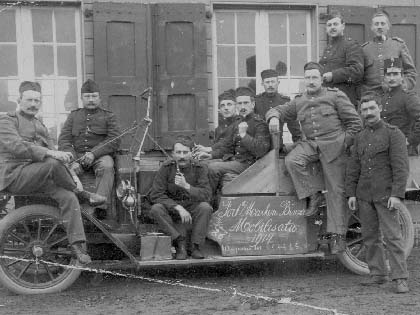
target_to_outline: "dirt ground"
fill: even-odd
[[[387,284],[380,287],[363,287],[358,284],[363,278],[348,271],[333,259],[326,260],[308,259],[296,261],[282,261],[275,263],[258,263],[243,265],[205,266],[192,268],[164,269],[159,270],[151,269],[140,271],[137,275],[145,276],[158,280],[165,280],[166,284],[106,275],[101,281],[96,281],[93,285],[91,273],[83,274],[71,288],[63,292],[49,295],[27,296],[17,296],[0,287],[0,314],[148,314],[183,314],[194,315],[221,314],[225,315],[242,314],[248,315],[255,314],[313,315],[322,314],[418,314],[420,307],[419,293],[420,289],[420,249],[415,248],[409,259],[410,281],[411,293],[400,295],[393,293],[393,284]],[[273,299],[269,300],[255,297],[257,295]]]

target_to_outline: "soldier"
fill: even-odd
[[[381,102],[382,106],[381,117],[387,123],[397,126],[404,134],[407,140],[408,148],[410,154],[417,155],[417,147],[420,142],[420,99],[414,91],[406,91],[403,89],[402,62],[401,58],[393,58],[384,60],[384,81],[388,89],[382,93]]]
[[[362,87],[362,96],[368,92],[375,91],[380,94],[384,80],[384,60],[391,58],[402,58],[402,72],[404,79],[404,89],[410,90],[414,88],[416,84],[417,71],[409,51],[404,41],[397,37],[388,38],[387,35],[391,25],[388,14],[384,11],[381,11],[374,14],[372,20],[371,29],[374,34],[374,40],[364,43],[362,46],[365,57],[365,64],[364,81]]]
[[[268,127],[264,120],[254,112],[254,108],[255,104],[253,91],[247,87],[239,87],[236,91],[236,107],[240,117],[232,126],[233,131],[228,138],[226,138],[221,142],[220,147],[210,153],[212,159],[222,159],[223,161],[213,162],[209,164],[209,176],[211,187],[215,193],[223,176],[227,173],[240,174],[258,159],[265,155],[270,149],[271,142]]]
[[[193,157],[198,159],[205,160],[210,159],[211,155],[210,156],[211,151],[216,150],[220,146],[222,142],[225,138],[229,137],[233,129],[230,127],[234,121],[238,118],[236,114],[235,95],[235,90],[228,90],[219,95],[219,117],[218,126],[215,131],[215,137],[213,145],[210,147],[206,147],[202,145],[196,145],[193,150]]]
[[[304,94],[296,96],[294,100],[285,105],[276,107],[267,112],[266,116],[271,132],[278,132],[280,121],[299,120],[302,127],[302,131],[306,139],[297,143],[297,146],[285,157],[285,165],[291,177],[299,199],[310,197],[309,206],[305,215],[309,216],[316,213],[321,196],[319,192],[324,189],[323,185],[311,178],[307,165],[319,160],[321,164],[325,183],[327,208],[327,232],[331,233],[330,246],[332,254],[345,250],[345,236],[347,229],[348,212],[344,193],[345,169],[347,157],[345,150],[352,144],[354,135],[361,129],[361,120],[354,107],[346,95],[336,88],[328,88],[322,87],[322,68],[318,63],[309,62],[304,67],[306,90]]]
[[[344,37],[345,24],[342,15],[337,11],[332,11],[327,17],[326,28],[326,32],[328,36],[328,43],[319,62],[324,68],[323,78],[325,86],[338,88],[346,94],[355,107],[359,98],[357,94],[357,86],[363,80],[364,64],[364,58],[362,49],[358,43],[353,39]]]
[[[105,198],[78,189],[69,171],[63,163],[68,163],[73,158],[70,152],[55,151],[47,129],[35,116],[39,112],[41,105],[41,86],[36,82],[25,81],[20,84],[19,91],[20,96],[18,100],[19,110],[0,116],[0,190],[6,190],[13,194],[21,194],[44,193],[56,201],[60,210],[60,216],[66,230],[69,242],[79,262],[83,264],[89,263],[91,260],[85,249],[86,240],[81,215],[80,204],[74,192],[88,199],[93,206],[105,202]]]
[[[165,162],[156,174],[149,197],[153,205],[150,212],[150,217],[157,222],[160,228],[166,233],[171,236],[176,248],[176,259],[183,260],[187,259],[186,242],[186,230],[187,224],[192,224],[192,232],[191,241],[193,246],[192,249],[191,257],[195,259],[200,259],[205,258],[199,247],[204,243],[210,218],[211,217],[212,209],[208,202],[211,196],[211,191],[209,183],[207,166],[203,165],[199,162],[192,159],[192,153],[193,143],[190,137],[184,136],[178,136],[174,143],[173,152],[173,159]]]
[[[119,148],[120,139],[114,139],[120,134],[120,130],[114,114],[110,111],[100,107],[101,103],[99,88],[93,80],[88,79],[82,86],[81,91],[81,97],[84,107],[73,111],[69,115],[61,131],[58,141],[59,150],[70,152],[75,160],[71,165],[71,169],[77,174],[81,174],[84,170],[93,169],[96,177],[96,190],[97,194],[107,197],[107,203],[98,207],[97,213],[103,218],[111,200],[112,190],[114,178],[114,162],[112,156]]]
[[[290,97],[278,93],[278,87],[280,83],[279,77],[279,73],[275,70],[271,69],[266,69],[261,72],[262,84],[264,88],[265,92],[260,94],[255,97],[255,106],[254,110],[256,114],[260,115],[260,117],[264,118],[267,111],[274,107],[278,105],[282,105],[290,101]],[[296,121],[288,121],[287,125],[292,137],[293,142],[297,142],[301,138],[300,124]],[[281,148],[283,145],[282,132],[283,134],[283,124],[279,128],[280,134],[279,138],[280,142],[279,147]]]
[[[364,243],[366,247],[366,260],[369,267],[371,278],[361,285],[378,285],[388,282],[388,270],[383,242],[385,241],[389,263],[391,270],[391,278],[396,281],[396,293],[405,293],[409,291],[407,282],[408,274],[403,242],[398,215],[398,209],[405,194],[405,190],[408,176],[409,166],[406,144],[404,134],[396,127],[385,123],[380,117],[381,106],[380,100],[371,95],[362,97],[360,111],[365,123],[365,128],[356,136],[352,156],[347,166],[346,177],[346,194],[349,198],[348,203],[350,209],[354,211],[358,204]]]

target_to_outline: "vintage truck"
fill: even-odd
[[[82,210],[88,242],[88,250],[94,262],[88,267],[110,270],[130,265],[140,268],[147,266],[171,266],[259,261],[275,261],[300,258],[324,258],[330,254],[323,237],[326,219],[323,209],[314,217],[304,217],[306,204],[296,198],[293,186],[284,166],[284,157],[280,156],[278,149],[274,149],[224,186],[220,202],[212,217],[204,250],[207,258],[200,260],[172,260],[171,242],[169,236],[163,235],[145,214],[147,207],[145,199],[155,173],[166,156],[144,157],[140,153],[135,160],[132,154],[126,152],[116,156],[116,189],[113,196],[112,216],[119,225],[114,225],[96,218],[91,207],[83,203]],[[40,196],[11,196],[6,192],[2,192],[3,215],[0,221],[0,283],[10,290],[19,294],[30,294],[51,293],[64,290],[73,284],[82,272],[71,252],[65,231],[59,219],[59,211],[53,201]],[[358,214],[354,212],[349,220],[346,251],[338,255],[338,259],[350,270],[359,274],[368,274],[368,268],[364,260],[365,253]],[[410,161],[411,174],[407,184],[406,203],[413,207],[420,195],[420,158],[412,157]],[[406,206],[402,205],[398,212],[407,257],[413,247],[414,235],[412,219]],[[94,188],[93,174],[83,179],[84,186]],[[6,212],[4,205],[14,199],[14,208]]]

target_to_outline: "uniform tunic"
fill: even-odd
[[[107,209],[110,205],[112,190],[114,179],[114,162],[110,155],[117,151],[120,143],[120,139],[115,139],[120,134],[120,130],[114,114],[106,109],[98,108],[92,110],[84,108],[80,108],[71,112],[65,122],[58,140],[59,150],[73,153],[74,159],[79,158],[87,152],[92,152],[95,157],[92,167],[95,173],[96,181],[96,193],[100,195],[108,198],[107,203],[97,207]],[[110,142],[114,138],[115,140]]]
[[[398,219],[398,210],[391,210],[386,207],[389,197],[404,198],[409,169],[409,165],[406,144],[404,134],[396,127],[381,121],[371,127],[365,127],[355,138],[355,142],[351,158],[347,166],[346,177],[346,196],[351,197],[357,197],[360,213],[364,243],[367,248],[366,257],[371,275],[387,275],[387,269],[385,255],[381,235],[383,234],[387,247],[392,279],[407,278],[408,274],[404,252],[404,246]]]
[[[46,156],[48,150],[52,148],[53,144],[46,127],[36,118],[20,112],[12,112],[0,116],[0,189],[16,194],[44,193],[57,201],[62,221],[66,229],[68,238],[70,243],[86,240],[81,215],[79,202],[73,191],[76,185],[66,167],[59,161]]]
[[[404,134],[407,139],[409,144],[416,147],[420,142],[420,99],[415,92],[411,91],[407,92],[403,90],[401,86],[393,88],[382,94],[382,105],[383,109],[381,113],[381,118],[386,122],[399,128]]]
[[[405,80],[405,84],[408,90],[415,88],[417,72],[414,62],[404,41],[397,37],[388,38],[384,39],[376,37],[371,41],[364,43],[362,46],[365,57],[364,81],[362,87],[362,94],[371,91],[380,91],[383,83],[384,71],[384,60],[386,59],[402,57],[403,73]]]
[[[290,101],[290,97],[277,93],[271,94],[264,92],[255,97],[255,105],[254,112],[264,119],[267,111],[276,106],[285,104]],[[300,124],[296,121],[287,121],[287,126],[292,136],[293,142],[297,142],[301,137]],[[280,138],[282,141],[283,124],[280,127]],[[281,144],[283,143],[281,140]]]
[[[193,161],[185,167],[180,169],[190,187],[189,191],[175,184],[175,177],[177,170],[177,166],[175,160],[164,162],[154,178],[153,184],[149,196],[153,205],[149,216],[154,219],[164,231],[175,239],[180,235],[185,236],[186,234],[185,224],[181,224],[173,221],[179,218],[178,213],[173,207],[180,205],[191,213],[193,221],[192,242],[196,244],[200,244],[204,242],[212,210],[208,202],[211,197],[211,191],[209,183],[208,172],[207,166],[197,161]]]
[[[97,108],[93,110],[81,108],[71,112],[68,117],[61,131],[58,142],[59,149],[63,151],[72,152],[75,158],[77,158],[77,153],[81,153],[92,152],[96,158],[113,153],[119,149],[120,140],[118,139],[104,145],[108,141],[120,135],[120,130],[115,116],[111,111],[101,108]]]
[[[231,133],[235,130],[230,126],[237,120],[237,116],[231,116],[233,117],[223,118],[223,117],[219,119],[219,123],[217,128],[215,130],[215,136],[214,143],[211,147],[213,151],[220,147],[221,144],[223,139],[231,137]]]
[[[237,174],[241,173],[258,159],[265,155],[270,149],[271,141],[267,123],[258,115],[254,113],[250,113],[246,117],[238,116],[236,120],[231,126],[232,132],[229,137],[220,142],[220,146],[215,150],[211,152],[213,159],[223,159],[223,161],[210,161],[209,166],[209,178],[212,191],[215,195],[224,175],[228,173]],[[241,138],[238,132],[238,126],[241,122],[245,122],[249,125],[245,136]]]
[[[348,216],[347,205],[344,194],[345,167],[347,157],[345,151],[352,143],[353,137],[362,127],[360,118],[353,105],[345,94],[341,90],[330,88],[321,88],[317,93],[311,94],[305,93],[297,97],[285,106],[278,106],[269,111],[266,116],[267,120],[276,117],[283,121],[299,119],[302,131],[306,139],[300,142],[285,158],[285,164],[291,177],[299,199],[310,196],[321,190],[326,189],[327,213],[327,232],[342,234],[346,233]],[[310,172],[309,166],[316,161],[320,161],[324,178]]]
[[[358,97],[357,92],[357,86],[363,80],[364,64],[364,58],[363,51],[359,44],[354,40],[350,38],[346,38],[342,36],[338,36],[330,39],[319,62],[324,68],[323,73],[332,72],[332,82],[325,83],[325,86],[330,87],[336,87],[345,93],[353,104],[356,105]]]

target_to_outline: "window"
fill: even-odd
[[[291,96],[299,92],[300,83],[303,77],[303,65],[312,59],[311,19],[310,18],[310,10],[216,10],[213,21],[214,47],[213,71],[214,75],[214,99],[217,99],[217,95],[226,90],[240,86],[248,86],[254,88],[258,94],[262,91],[260,72],[265,69],[272,68],[276,69],[281,73],[279,92]]]
[[[78,8],[70,7],[25,7],[8,8],[0,6],[0,67],[0,112],[5,112],[16,109],[16,100],[18,96],[18,86],[22,80],[36,80],[42,84],[43,104],[39,115],[50,131],[52,137],[56,139],[66,118],[69,111],[79,107],[79,93],[82,77],[80,37],[80,17]]]

